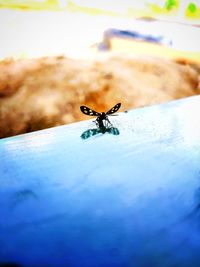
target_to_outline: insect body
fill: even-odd
[[[108,115],[113,115],[113,113],[117,112],[121,106],[121,103],[118,103],[108,111],[106,112],[102,112],[100,113],[93,110],[85,106],[81,106],[80,109],[85,115],[93,116],[97,116],[96,120],[95,121],[97,126],[101,129],[102,129],[108,126],[109,125],[112,125],[108,118]],[[104,125],[104,120],[107,124],[107,125]]]

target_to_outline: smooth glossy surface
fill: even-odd
[[[130,111],[111,118],[111,122],[119,131],[120,135],[106,134],[97,134],[84,140],[80,137],[82,133],[91,128],[95,128],[95,124],[91,120],[10,138],[0,140],[0,262],[14,262],[26,266],[43,267],[48,266],[71,267],[109,267],[178,266],[182,267],[193,266],[198,266],[200,259],[200,118],[200,96],[197,96],[161,105]]]

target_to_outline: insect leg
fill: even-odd
[[[98,116],[95,121],[94,121],[97,127],[99,127],[99,121]]]
[[[107,127],[110,126],[108,127],[112,126],[112,124],[109,120],[107,116],[105,120],[106,122],[106,127]]]

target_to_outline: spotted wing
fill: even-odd
[[[80,106],[80,110],[86,115],[93,116],[98,116],[101,114],[85,106]]]
[[[118,111],[121,106],[121,103],[119,103],[117,104],[107,112],[105,113],[108,115],[110,115]]]

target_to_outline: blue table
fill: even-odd
[[[20,266],[35,267],[155,267],[173,267],[200,266],[200,95],[160,105],[143,108],[121,113],[116,117],[110,119],[115,127],[119,130],[120,134],[116,135],[111,133],[97,134],[86,139],[79,138],[82,133],[91,128],[95,128],[95,124],[90,120],[40,131],[0,140],[0,263],[16,263]]]

